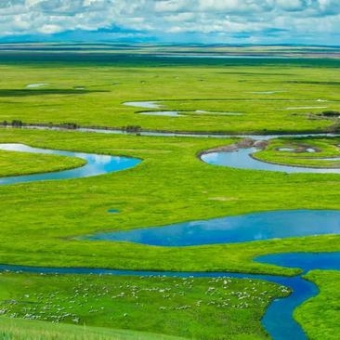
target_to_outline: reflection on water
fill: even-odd
[[[293,166],[289,166],[262,162],[258,160],[251,157],[251,154],[259,150],[255,148],[246,148],[231,152],[223,151],[207,153],[202,155],[201,158],[203,161],[209,164],[229,167],[243,169],[261,170],[270,171],[276,171],[290,173],[333,173],[340,174],[340,168],[313,168]],[[339,160],[340,158],[332,158],[332,160]],[[325,159],[326,162],[330,159]]]
[[[143,108],[156,109],[162,108],[161,107],[161,105],[154,101],[138,101],[134,102],[124,102],[123,105],[127,106]]]
[[[275,211],[260,213],[256,213],[206,220],[181,223],[160,227],[144,228],[125,231],[106,233],[100,233],[87,237],[87,239],[96,240],[125,241],[144,244],[162,246],[186,246],[225,243],[235,243],[280,238],[332,234],[340,234],[340,211],[334,210],[289,210],[287,211]]]
[[[117,275],[162,277],[197,278],[220,278],[257,279],[273,282],[290,288],[292,292],[288,297],[274,300],[267,309],[264,316],[261,321],[264,327],[274,340],[285,340],[289,339],[300,340],[306,340],[307,338],[300,325],[294,320],[293,315],[295,308],[318,293],[317,287],[311,282],[303,279],[301,275],[293,277],[240,273],[220,272],[167,272],[116,270],[96,268],[60,268],[36,267],[12,265],[0,265],[0,271],[7,271],[37,273],[62,274],[82,274],[105,275]],[[310,254],[300,253],[282,254],[268,255],[257,258],[256,261],[266,263],[291,267],[293,265],[300,268],[305,272],[312,269],[325,269],[340,270],[340,253],[315,253]]]
[[[261,263],[272,264],[285,267],[293,267],[302,269],[304,273],[313,270],[340,270],[340,252],[331,252],[329,253],[297,253],[275,254],[260,256],[255,259],[256,261]]]
[[[0,144],[0,149],[9,151],[13,151],[57,155],[80,158],[85,160],[86,164],[81,167],[73,169],[46,173],[27,175],[15,176],[0,178],[0,185],[47,180],[66,179],[70,179],[95,176],[130,168],[138,164],[140,160],[132,158],[105,155],[101,155],[66,151],[54,150],[35,148],[21,144]]]
[[[184,116],[178,113],[180,112],[176,111],[148,111],[146,112],[139,112],[139,114],[144,115],[162,116],[173,117],[177,117]]]

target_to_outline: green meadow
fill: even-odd
[[[62,131],[0,127],[0,143],[23,143],[34,147],[112,155],[121,155],[139,158],[143,162],[128,170],[89,178],[8,185],[0,185],[1,208],[0,221],[1,234],[0,263],[43,267],[78,267],[170,271],[224,271],[286,275],[298,274],[300,270],[256,263],[251,260],[257,255],[287,252],[340,251],[340,236],[332,235],[268,240],[244,243],[181,247],[161,247],[122,242],[83,240],[83,236],[99,232],[135,229],[263,211],[298,209],[339,209],[340,180],[337,174],[292,174],[237,169],[208,165],[197,157],[202,151],[235,143],[240,138],[148,137],[137,133],[117,135],[66,130]],[[76,124],[83,127],[122,128],[131,126],[146,130],[239,133],[289,133],[338,131],[338,117],[322,115],[324,111],[340,112],[338,60],[310,59],[202,59],[158,58],[150,56],[100,57],[66,53],[61,59],[55,53],[42,61],[40,54],[29,54],[11,59],[0,53],[0,122],[21,121],[28,124]],[[84,275],[45,275],[2,272],[0,276],[0,339],[243,339],[269,339],[260,322],[266,308],[272,300],[290,294],[285,288],[265,281],[240,279],[181,279],[158,277],[150,278]],[[267,162],[316,167],[340,165],[315,158],[340,157],[340,138],[278,138],[254,156]],[[338,297],[334,293],[338,272],[313,272],[307,276],[321,287],[321,294],[299,307],[294,315],[312,339],[335,339],[339,327],[328,319],[329,313],[334,313]],[[0,151],[0,177],[73,168],[82,165],[82,160],[67,157]],[[139,111],[159,111],[121,105],[132,101],[156,101],[162,106],[160,110],[180,111],[181,117],[141,115]],[[316,330],[315,318],[323,326]],[[110,214],[109,209],[117,209],[120,213]]]
[[[287,59],[230,59],[197,59],[142,57],[111,57],[104,61],[96,63],[96,59],[86,62],[88,55],[79,54],[77,59],[61,63],[55,54],[48,55],[42,62],[39,58],[40,54],[9,61],[0,53],[0,69],[2,76],[0,82],[0,122],[5,121],[20,120],[27,123],[76,123],[82,126],[118,127],[138,126],[144,129],[191,131],[202,131],[244,133],[294,132],[335,130],[338,120],[316,116],[323,111],[340,111],[340,103],[338,94],[339,84],[336,68],[340,62],[336,60],[320,60],[319,64],[313,59],[295,59],[291,62]],[[144,109],[125,106],[121,103],[131,101],[158,101],[162,106],[161,110],[179,110],[183,116],[179,117],[159,117],[137,114]],[[236,113],[239,115],[224,115],[229,113]]]
[[[308,273],[307,278],[317,284],[320,290],[319,294],[314,298],[307,302],[302,306],[297,309],[295,315],[298,321],[306,325],[307,335],[312,339],[337,339],[337,334],[339,331],[339,324],[334,320],[338,320],[339,312],[338,302],[340,297],[338,288],[339,278],[339,271],[315,271]],[[324,317],[320,317],[321,314]]]

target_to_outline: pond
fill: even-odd
[[[128,106],[141,108],[156,109],[160,109],[161,107],[161,105],[154,101],[134,101],[132,102],[126,102],[122,103],[123,105]]]
[[[145,115],[158,116],[175,117],[179,117],[184,116],[178,113],[180,112],[176,111],[144,111],[142,112],[138,112],[138,114]]]
[[[126,102],[122,103],[123,105],[128,106],[141,108],[154,109],[161,109],[162,105],[158,104],[158,102],[154,101],[139,101],[135,102]],[[168,111],[164,110],[166,111],[146,111],[138,112],[138,114],[145,115],[161,116],[172,117],[181,117],[186,115],[182,114],[180,113],[182,112],[171,110],[173,111]],[[233,112],[217,112],[202,110],[197,110],[193,112],[195,113],[193,114],[199,114],[224,115],[235,116],[242,115],[241,113]]]
[[[238,216],[230,216],[221,218],[172,224],[167,226],[135,229],[115,232],[99,233],[86,237],[86,239],[95,240],[124,241],[150,245],[163,246],[190,246],[212,244],[219,244],[245,242],[281,238],[331,234],[340,234],[340,211],[336,210],[289,210],[287,211],[274,211],[259,213],[246,214]]]

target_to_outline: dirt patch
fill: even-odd
[[[212,149],[207,150],[201,153],[200,155],[206,154],[214,152],[230,152],[237,151],[238,149],[255,147],[259,149],[263,149],[266,148],[269,143],[269,141],[265,140],[254,140],[250,138],[246,138],[236,143],[224,146],[220,146]]]

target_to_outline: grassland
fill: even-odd
[[[253,256],[264,253],[297,250],[305,251],[339,249],[339,236],[310,237],[282,241],[275,240],[242,244],[176,248],[151,247],[120,242],[74,240],[74,237],[90,234],[100,231],[119,230],[163,225],[172,223],[259,211],[287,209],[338,209],[339,205],[337,198],[339,187],[338,176],[333,174],[322,175],[302,174],[289,175],[281,173],[241,170],[211,166],[200,161],[195,155],[200,151],[220,144],[232,144],[232,140],[219,141],[208,139],[102,135],[72,132],[32,131],[25,130],[3,130],[0,137],[3,142],[16,141],[34,146],[80,151],[129,155],[143,159],[142,163],[133,169],[113,174],[84,179],[35,183],[0,187],[0,191],[3,198],[0,220],[2,228],[2,263],[59,266],[82,266],[114,268],[169,270],[227,270],[286,273],[292,273],[284,269],[268,267],[249,261]],[[118,209],[121,213],[112,215],[107,212],[111,208]],[[320,187],[324,187],[328,190],[320,192]],[[292,195],[298,186],[299,191]],[[318,191],[318,200],[314,199]]]
[[[291,139],[279,139],[271,141],[267,147],[263,150],[254,154],[253,157],[260,160],[267,162],[290,165],[299,166],[321,168],[340,168],[340,159],[339,161],[340,151],[338,145],[338,139],[325,139],[319,138],[315,139],[305,138],[298,138],[294,139],[290,138]]]
[[[20,274],[3,274],[0,278],[0,286],[7,287],[8,291],[2,294],[1,310],[7,317],[70,323],[76,325],[87,325],[114,328],[133,329],[143,332],[153,332],[181,336],[185,338],[206,339],[222,339],[226,338],[245,339],[251,336],[255,339],[263,339],[267,338],[260,325],[260,318],[267,304],[276,296],[286,296],[288,291],[284,288],[258,280],[235,280],[224,278],[207,279],[179,278],[155,278],[123,277],[72,275],[65,276]],[[255,320],[247,324],[248,319]]]
[[[85,164],[84,160],[78,158],[52,155],[37,154],[33,156],[30,154],[19,152],[15,153],[14,157],[10,157],[10,153],[9,155],[8,152],[0,150],[0,161],[1,165],[0,174],[1,177],[10,176],[48,172],[58,171],[68,169],[79,167]]]
[[[336,69],[340,64],[338,60],[295,59],[291,60],[255,59],[200,59],[141,57],[122,56],[102,61],[99,56],[91,58],[86,55],[70,54],[74,59],[63,64],[60,55],[51,54],[42,61],[39,54],[22,56],[15,64],[15,59],[7,62],[0,53],[1,71],[2,77],[0,81],[0,122],[5,121],[20,120],[29,123],[56,123],[74,122],[84,126],[107,126],[120,128],[126,126],[139,126],[144,129],[191,131],[203,131],[245,133],[291,132],[337,130],[337,120],[323,119],[315,115],[325,110],[340,111],[339,84]],[[177,117],[158,117],[138,114],[139,109],[123,106],[124,101],[158,100],[165,110],[180,110],[185,116]],[[204,111],[213,112],[234,112],[242,114],[235,116],[226,116],[215,114],[200,114],[195,111]],[[28,87],[39,83],[41,87]]]
[[[0,332],[0,339],[5,340],[88,340],[169,340],[183,340],[183,338],[168,336],[160,334],[153,334],[149,332],[145,333],[136,331],[119,330],[106,328],[83,326],[78,326],[40,321],[35,321],[16,318],[8,320],[6,317],[0,317],[0,323],[1,327]]]
[[[133,135],[111,135],[65,131],[47,131],[0,128],[0,143],[22,143],[37,147],[137,157],[144,161],[135,168],[108,175],[81,179],[0,186],[1,204],[0,226],[1,234],[0,262],[9,264],[163,270],[259,272],[290,275],[298,271],[251,262],[254,256],[268,253],[298,251],[325,251],[340,250],[339,236],[308,237],[235,244],[178,248],[154,247],[121,242],[85,241],[76,237],[102,231],[123,230],[260,211],[287,209],[340,209],[338,195],[340,187],[338,175],[291,174],[242,170],[211,166],[200,161],[196,156],[203,150],[234,143],[235,139],[217,140],[213,139],[149,137]],[[80,60],[78,55],[54,56],[39,64],[40,54],[32,59],[22,57],[17,64],[1,55],[0,106],[0,121],[21,120],[28,123],[74,123],[84,126],[118,127],[139,126],[145,129],[247,133],[292,132],[338,130],[337,119],[321,119],[316,114],[323,110],[339,110],[340,102],[336,69],[338,60],[210,60],[184,60],[144,57],[138,58],[103,56]],[[204,329],[209,326],[209,333],[229,331],[229,339],[259,339],[267,337],[259,324],[263,310],[273,297],[283,295],[279,287],[266,283],[258,283],[266,293],[260,307],[252,294],[244,299],[251,307],[244,310],[236,308],[217,309],[210,306],[199,311],[194,308],[179,314],[177,310],[159,312],[165,301],[145,293],[145,310],[143,315],[130,311],[135,303],[126,287],[128,278],[108,278],[61,276],[42,276],[18,274],[1,274],[0,279],[1,310],[5,301],[12,299],[25,302],[8,306],[6,312],[22,317],[28,309],[35,307],[34,315],[39,315],[45,305],[54,305],[47,320],[59,313],[58,308],[70,308],[70,312],[93,326],[111,327],[208,339]],[[0,152],[1,176],[40,171],[47,171],[76,166],[78,161],[43,156],[19,154]],[[158,100],[165,108],[185,112],[185,117],[157,117],[137,114],[135,108],[123,106],[122,101]],[[183,291],[187,294],[183,300],[176,295],[172,303],[175,308],[200,300],[208,302],[206,292],[213,282],[194,279],[190,291],[179,283],[178,292]],[[290,154],[276,151],[278,147],[293,146],[302,141],[294,139],[290,141],[275,141],[258,156],[269,161],[297,164],[306,162]],[[111,299],[120,284],[129,298],[120,301],[119,312],[133,315],[133,319],[119,318],[108,319],[113,315],[89,311],[102,308],[114,308]],[[27,326],[2,317],[0,327],[4,338],[26,338],[42,325],[31,320],[33,329],[26,333],[15,334],[16,329]],[[309,139],[302,142],[322,150],[317,156],[335,156],[340,139],[335,137],[331,142],[320,139]],[[231,280],[231,285],[223,293],[230,294],[236,291],[245,294],[255,283],[242,280]],[[69,303],[80,280],[89,293],[85,302],[82,294],[76,299],[84,308],[72,309]],[[137,283],[142,288],[157,286],[167,289],[177,284],[173,281],[154,278],[146,283]],[[62,339],[72,329],[49,325],[44,328]],[[216,114],[198,114],[196,110],[214,112],[241,112],[239,116],[223,116]],[[298,319],[311,330],[308,318],[314,314],[307,310],[307,317]],[[98,290],[110,285],[110,295],[98,296]],[[116,338],[110,330],[103,330],[98,336]],[[147,335],[130,333],[121,335],[142,338]],[[75,336],[81,337],[81,330],[74,325]],[[150,315],[158,317],[153,325],[149,324]],[[31,84],[45,84],[37,88],[26,88]],[[108,214],[109,209],[118,209],[118,214]],[[336,329],[329,324],[329,332],[335,335]],[[56,291],[52,300],[49,285]],[[28,301],[26,289],[33,289]],[[228,323],[218,323],[222,318],[228,318]],[[314,339],[326,339],[319,334]],[[36,302],[40,304],[30,304],[31,298]],[[209,314],[211,321],[204,323]],[[319,318],[326,318],[322,311]]]
[[[337,339],[339,332],[339,324],[337,321],[339,318],[339,285],[340,273],[337,271],[311,271],[307,276],[308,279],[316,283],[320,290],[320,293],[315,297],[298,308],[295,313],[296,319],[306,325],[307,336],[311,339]]]

